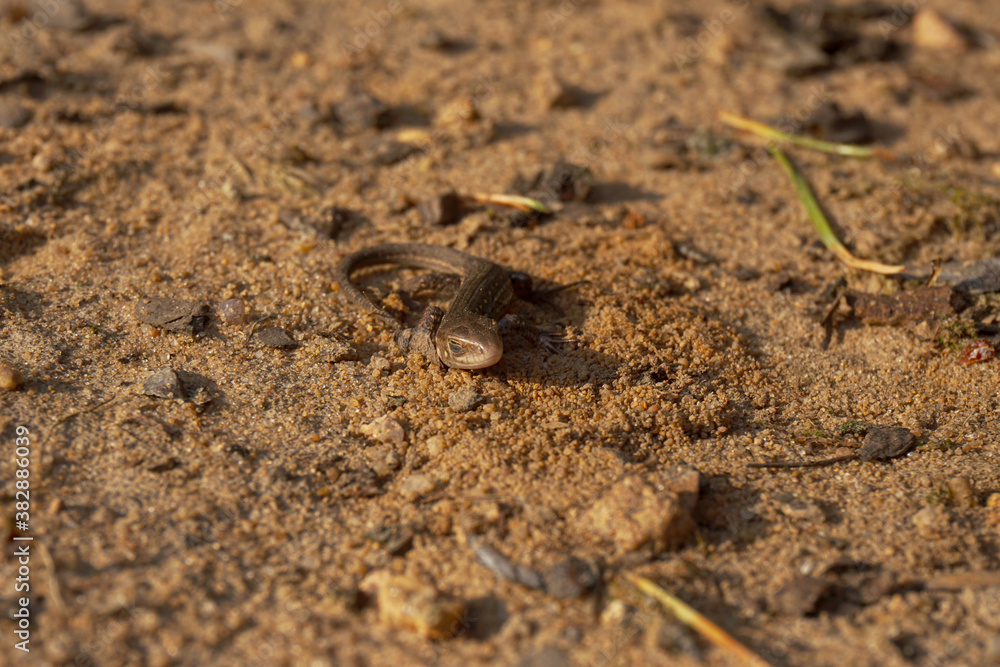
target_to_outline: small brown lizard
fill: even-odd
[[[530,325],[512,316],[504,316],[515,294],[515,286],[509,273],[497,264],[448,247],[424,244],[383,244],[360,250],[345,257],[336,268],[335,276],[341,290],[353,303],[385,320],[398,331],[401,327],[393,314],[375,304],[351,282],[351,275],[356,271],[368,267],[388,265],[428,269],[461,274],[463,278],[445,314],[441,315],[439,310],[429,309],[422,321],[423,326],[431,330],[434,349],[441,362],[450,367],[464,369],[480,369],[494,365],[503,357],[502,325],[531,330]],[[538,333],[538,340],[548,351],[567,339],[556,334]]]

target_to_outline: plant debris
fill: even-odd
[[[750,468],[783,468],[824,467],[845,461],[859,460],[863,462],[882,461],[900,457],[910,451],[915,443],[915,437],[909,430],[899,427],[891,427],[873,426],[867,433],[862,446],[856,453],[817,461],[758,463],[746,464]]]
[[[769,150],[792,180],[796,193],[825,246],[835,254],[840,261],[849,267],[882,274],[896,274],[905,270],[905,266],[889,265],[874,261],[858,259],[844,246],[836,236],[816,198],[808,184],[798,171],[781,150],[776,146],[769,146]]]
[[[938,320],[948,318],[964,311],[970,305],[967,297],[962,293],[950,287],[920,287],[910,291],[893,294],[871,294],[849,289],[842,292],[829,306],[823,320],[825,325],[832,326],[833,319],[844,304],[847,308],[846,317],[855,319],[865,324],[898,326],[904,324]]]
[[[996,351],[989,341],[980,339],[969,344],[960,354],[959,361],[966,365],[988,361],[996,356]]]

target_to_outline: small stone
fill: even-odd
[[[374,97],[362,90],[356,90],[351,92],[347,98],[338,104],[335,109],[335,115],[340,124],[348,131],[357,132],[369,129],[382,130],[389,126],[391,121],[391,109]]]
[[[369,367],[373,374],[380,374],[391,369],[391,362],[387,359],[379,355],[373,355],[369,361]]]
[[[369,423],[361,427],[361,432],[374,439],[384,443],[399,443],[403,441],[405,433],[402,425],[395,419],[386,414]]]
[[[987,518],[988,523],[996,527],[1000,528],[1000,492],[996,492],[991,494],[986,500],[985,505],[988,511]]]
[[[12,364],[8,361],[4,360],[0,360],[0,389],[7,391],[14,391],[18,389],[23,385],[24,379],[20,371]]]
[[[169,298],[154,298],[137,306],[136,314],[138,319],[142,322],[171,331],[187,332],[196,334],[203,330],[207,317],[207,308],[204,304]]]
[[[274,326],[265,327],[256,332],[255,337],[260,343],[268,347],[277,348],[288,348],[297,346],[298,342],[293,339],[284,329]]]
[[[359,587],[377,600],[380,621],[390,627],[414,632],[429,639],[439,640],[453,637],[462,627],[462,617],[466,607],[463,601],[442,594],[432,585],[404,575],[396,575],[384,570],[367,575]]]
[[[242,299],[228,299],[219,303],[216,309],[216,314],[223,323],[235,326],[245,324],[247,315],[245,303]]]
[[[915,437],[909,430],[899,427],[892,427],[874,426],[867,432],[862,446],[857,453],[860,460],[865,461],[875,461],[886,460],[904,455],[911,449],[915,442]]]
[[[343,232],[348,231],[362,221],[363,217],[357,212],[347,208],[339,207],[326,207],[316,216],[304,216],[300,217],[291,215],[285,216],[279,219],[291,229],[308,233],[322,239],[337,239]]]
[[[446,449],[447,444],[444,438],[440,434],[427,439],[426,444],[428,452],[431,456],[437,456]]]
[[[399,557],[404,555],[412,548],[415,535],[414,531],[408,527],[404,527],[398,535],[386,543],[384,548],[386,553],[391,557]]]
[[[545,195],[550,196],[554,194],[562,202],[578,201],[586,201],[596,179],[589,167],[575,164],[560,160],[554,163],[547,172],[543,173],[539,186]]]
[[[913,19],[913,27],[914,41],[917,46],[928,49],[961,53],[968,50],[969,45],[964,35],[940,13],[932,9],[921,9]]]
[[[45,173],[50,171],[52,167],[52,156],[48,153],[38,153],[31,161],[32,168],[40,172]]]
[[[472,388],[467,387],[458,390],[450,394],[448,398],[449,407],[456,412],[467,412],[472,410],[481,405],[484,401],[484,397]]]
[[[926,538],[931,538],[945,534],[948,530],[951,522],[950,517],[943,505],[932,505],[924,508],[913,515],[912,520],[913,524],[921,535]]]
[[[555,108],[564,107],[571,107],[577,105],[579,101],[575,91],[564,83],[549,70],[545,70],[534,79],[534,92],[536,100],[544,111],[549,111]]]
[[[656,551],[676,549],[685,541],[695,527],[694,521],[686,508],[691,501],[669,487],[669,478],[662,473],[649,473],[628,477],[614,484],[582,515],[582,528],[596,537],[614,543],[619,553],[634,551],[648,544]]]
[[[786,583],[775,595],[774,602],[776,609],[782,613],[791,616],[805,616],[815,614],[821,599],[830,589],[830,584],[822,580],[810,576],[798,575]]]
[[[949,479],[947,483],[952,495],[955,506],[965,509],[970,509],[976,505],[976,493],[970,481],[965,477],[957,476]]]
[[[473,99],[469,97],[460,97],[448,103],[439,110],[435,118],[435,124],[439,126],[447,126],[457,124],[473,123],[480,118],[477,108]]]
[[[432,492],[436,487],[435,483],[429,476],[421,474],[413,474],[408,476],[400,486],[400,492],[408,502],[413,502],[418,498]]]
[[[599,621],[602,626],[616,626],[622,624],[629,616],[633,609],[622,600],[618,599],[612,599],[600,614]]]
[[[166,399],[177,398],[185,398],[185,392],[179,377],[175,371],[168,367],[164,367],[151,375],[143,382],[143,394],[149,396]]]
[[[426,224],[441,226],[451,225],[461,220],[465,213],[465,209],[461,197],[454,192],[448,192],[420,203],[418,207],[418,212],[422,221]]]
[[[372,469],[378,477],[383,478],[391,476],[400,466],[401,462],[399,456],[393,451],[387,447],[383,448],[373,448],[373,459],[371,465]]]
[[[542,572],[542,578],[546,592],[559,599],[576,599],[581,598],[594,591],[600,582],[600,571],[595,564],[576,557],[570,557],[548,568]]]
[[[376,166],[390,166],[401,162],[422,151],[419,147],[409,143],[392,140],[388,140],[380,143],[375,149],[372,161]]]

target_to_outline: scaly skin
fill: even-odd
[[[353,271],[373,266],[394,265],[443,271],[462,274],[462,281],[434,336],[435,347],[441,362],[450,367],[464,369],[479,369],[495,365],[502,357],[503,345],[496,321],[504,315],[513,297],[513,287],[506,271],[496,264],[447,247],[423,244],[385,244],[366,248],[345,257],[337,267],[335,275],[342,292],[356,305],[382,318],[399,330],[400,324],[390,313],[375,304],[350,281]]]

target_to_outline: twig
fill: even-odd
[[[901,265],[889,265],[878,262],[856,258],[839,240],[834,232],[808,184],[780,148],[771,145],[768,150],[778,161],[790,178],[798,196],[825,246],[835,254],[839,260],[849,267],[886,275],[892,275],[904,271],[906,267]]]
[[[891,152],[883,149],[851,144],[835,143],[797,135],[789,134],[767,125],[729,112],[720,111],[717,116],[722,122],[732,127],[750,132],[757,135],[771,140],[844,156],[864,158],[877,156],[890,160],[895,159]]]
[[[677,619],[695,630],[712,643],[740,660],[744,664],[756,667],[770,667],[769,663],[758,656],[718,626],[691,607],[646,578],[629,573],[623,573],[624,578],[646,595],[654,598],[675,615]]]
[[[514,195],[477,193],[466,197],[471,201],[479,203],[495,204],[507,206],[529,213],[535,212],[547,215],[552,215],[552,210],[541,201],[527,197]]]
[[[109,398],[94,405],[88,408],[85,408],[68,414],[56,420],[53,424],[60,424],[65,423],[77,416],[95,411],[115,400],[118,396],[118,394],[114,394]]]

